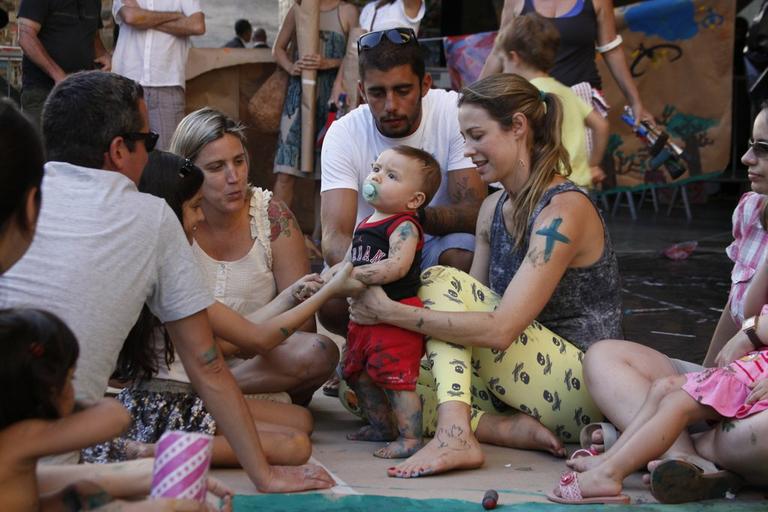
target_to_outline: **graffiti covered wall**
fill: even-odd
[[[734,2],[711,0],[646,0],[616,10],[617,26],[624,40],[622,47],[645,106],[682,149],[688,172],[683,177],[720,172],[728,166],[730,155],[732,78],[735,11]],[[634,185],[650,182],[671,181],[670,176],[664,170],[648,171],[648,149],[620,119],[625,100],[602,59],[598,58],[598,66],[603,80],[605,96],[612,108],[609,115],[611,135],[603,165],[606,171],[615,174],[618,185]],[[444,45],[454,88],[471,82],[478,76],[483,63],[493,44],[494,32],[466,36],[446,37]]]

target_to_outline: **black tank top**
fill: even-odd
[[[588,82],[596,89],[601,89],[602,85],[595,61],[596,52],[595,47],[597,39],[597,19],[592,0],[577,0],[573,10],[564,16],[553,18],[547,18],[558,30],[560,34],[560,42],[554,66],[547,73],[568,87],[583,82]],[[532,0],[525,0],[521,14],[536,12]]]
[[[600,259],[591,266],[579,268],[567,268],[550,299],[535,319],[584,351],[593,343],[602,339],[622,339],[620,283],[617,261],[608,232],[603,221],[604,250]],[[537,217],[556,194],[571,192],[585,194],[569,180],[545,191],[530,217],[523,242],[515,249],[514,239],[507,230],[503,216],[503,206],[509,196],[506,192],[502,193],[494,212],[490,233],[489,287],[501,296],[522,264],[529,247],[531,231]]]
[[[369,217],[363,219],[354,232],[351,251],[351,261],[354,267],[378,262],[387,258],[389,250],[389,239],[393,231],[404,221],[410,221],[417,227],[419,239],[415,256],[407,274],[399,280],[383,285],[384,290],[389,298],[397,300],[415,296],[421,284],[420,275],[421,254],[423,245],[423,231],[416,217],[409,213],[403,213],[379,221],[368,223]]]

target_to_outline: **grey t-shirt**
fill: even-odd
[[[78,399],[95,400],[102,397],[124,341],[145,302],[162,322],[178,320],[195,314],[214,303],[177,217],[162,199],[138,192],[134,183],[120,173],[84,168],[61,162],[48,162],[45,167],[42,207],[34,240],[28,252],[14,267],[0,278],[0,307],[32,307],[47,310],[59,316],[73,330],[80,344],[74,387]]]

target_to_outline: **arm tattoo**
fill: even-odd
[[[561,242],[566,244],[570,243],[570,239],[558,231],[559,226],[561,225],[563,221],[561,217],[552,220],[551,224],[548,227],[540,229],[534,233],[546,237],[546,242],[544,254],[544,263],[548,262],[550,258],[556,242]]]
[[[469,185],[469,178],[465,176],[455,181],[454,185],[455,189],[451,190],[450,196],[451,203],[457,205],[469,203],[477,203],[481,202],[481,198],[477,195],[476,190]]]
[[[280,327],[280,331],[282,335],[286,338],[287,338],[292,335],[295,330],[297,329],[291,328]]]
[[[423,229],[430,234],[437,235],[443,235],[456,232],[474,233],[478,214],[483,198],[482,194],[470,183],[469,177],[450,174],[446,177],[449,181],[449,205],[426,208]]]
[[[283,202],[272,198],[268,206],[268,217],[270,224],[270,242],[273,242],[281,236],[287,237],[291,237],[291,228],[295,223],[295,219],[293,214]]]
[[[474,233],[477,218],[478,208],[474,205],[451,205],[449,206],[430,207],[425,209],[425,220],[423,228],[425,232],[435,235],[443,235],[458,232]]]
[[[205,366],[209,365],[215,361],[218,357],[218,352],[215,345],[207,350],[201,354],[201,360]]]

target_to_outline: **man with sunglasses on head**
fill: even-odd
[[[443,177],[442,184],[429,205],[418,213],[426,235],[422,256],[422,269],[435,265],[446,265],[469,271],[474,249],[474,231],[479,208],[487,192],[471,160],[464,156],[464,142],[458,124],[458,93],[430,88],[433,80],[425,70],[423,51],[413,30],[408,27],[365,33],[358,41],[359,65],[359,92],[366,103],[333,123],[326,134],[322,150],[321,211],[323,255],[327,264],[332,265],[342,261],[351,242],[353,229],[373,211],[362,196],[362,185],[378,155],[386,149],[403,144],[427,151],[439,162]],[[321,312],[320,321],[329,329],[340,334],[345,334],[348,319],[345,301],[328,301]]]
[[[43,199],[33,244],[23,258],[0,278],[0,308],[33,307],[50,311],[64,320],[77,336],[81,348],[74,381],[76,398],[92,402],[102,397],[124,343],[144,304],[164,323],[192,383],[233,448],[249,477],[261,492],[283,492],[332,487],[333,479],[318,466],[277,467],[267,462],[243,396],[215,344],[206,310],[213,301],[178,219],[163,199],[138,192],[137,185],[158,136],[149,130],[147,109],[140,84],[116,74],[95,71],[72,74],[54,87],[43,109],[42,124],[48,161],[42,188]],[[61,456],[57,462],[78,462],[77,453]]]

